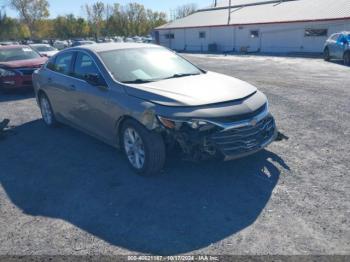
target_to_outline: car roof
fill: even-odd
[[[97,53],[106,51],[119,50],[125,49],[142,48],[149,48],[160,47],[160,46],[152,44],[134,43],[102,43],[98,44],[88,45],[77,47],[75,48],[78,49],[87,49]]]
[[[38,46],[51,46],[48,44],[41,43],[37,43],[35,44],[30,44],[30,46],[35,46],[33,47]]]
[[[0,49],[9,49],[22,48],[26,48],[27,46],[27,48],[30,46],[24,45],[9,45],[5,46],[0,46]]]

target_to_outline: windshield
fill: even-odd
[[[56,49],[50,46],[32,46],[32,48],[39,52],[43,52],[56,51]]]
[[[156,81],[176,77],[182,77],[184,76],[201,74],[201,70],[196,67],[181,57],[170,51],[164,48],[154,47],[156,48],[141,48],[129,49],[115,50],[102,52],[99,54],[108,69],[116,80],[125,83],[139,83]]]
[[[21,60],[25,60],[39,58],[40,56],[39,54],[32,49],[28,47],[20,47],[16,48],[4,49],[0,50],[0,62],[7,62]]]

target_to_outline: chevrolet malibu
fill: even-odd
[[[34,73],[33,78],[37,101],[42,113],[44,122],[51,127],[59,122],[70,125],[99,139],[117,148],[122,149],[132,169],[139,174],[146,175],[156,174],[163,168],[167,151],[177,147],[181,149],[185,157],[198,161],[213,158],[228,160],[240,158],[258,152],[274,141],[277,135],[277,131],[274,119],[270,113],[266,96],[255,87],[235,78],[201,69],[168,49],[150,44],[122,43],[109,43],[107,44],[91,45],[68,49],[51,58],[46,65]]]

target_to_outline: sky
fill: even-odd
[[[193,3],[197,4],[198,8],[206,7],[212,4],[213,0],[100,0],[101,2],[112,4],[117,2],[123,5],[132,2],[137,2],[144,5],[147,9],[148,8],[152,9],[156,11],[161,11],[166,12],[169,16],[171,10],[175,8],[184,4]],[[90,4],[95,2],[98,0],[48,0],[50,4],[50,17],[52,18],[58,15],[63,15],[72,13],[78,16],[84,16],[81,6],[87,3]],[[17,15],[15,11],[6,7],[6,12],[9,16],[16,17]],[[0,8],[5,2],[9,0],[0,0]]]

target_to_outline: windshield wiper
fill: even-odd
[[[138,79],[134,79],[136,80],[126,81],[125,81],[121,83],[130,84],[140,84],[154,82],[153,80]]]
[[[166,79],[176,78],[185,77],[189,76],[200,75],[200,73],[178,73],[180,74],[175,74],[172,76],[165,78]]]

